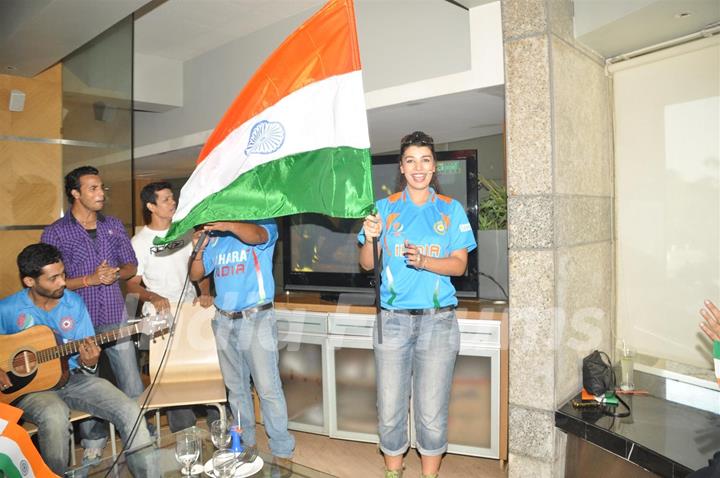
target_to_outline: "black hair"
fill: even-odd
[[[62,261],[62,256],[59,250],[55,247],[51,245],[43,243],[38,243],[29,245],[22,250],[17,257],[17,263],[21,279],[27,277],[36,278],[40,276],[44,267],[51,264],[57,263]]]
[[[99,175],[99,170],[91,166],[82,166],[70,171],[65,177],[65,192],[70,204],[73,204],[75,199],[72,194],[72,190],[80,191],[80,177],[88,175]]]
[[[172,192],[172,186],[169,182],[163,181],[155,182],[146,185],[141,191],[140,196],[143,207],[143,217],[146,224],[151,223],[151,211],[147,208],[147,203],[156,204],[157,196],[157,192],[166,189],[170,189]]]
[[[434,141],[432,137],[421,131],[415,131],[405,136],[401,139],[400,152],[398,160],[398,167],[402,166],[402,160],[405,150],[411,146],[417,146],[428,147],[431,151],[433,160],[436,164],[436,156],[434,146]],[[407,181],[404,175],[400,172],[398,173],[395,191],[403,191],[407,185]],[[433,173],[430,184],[436,193],[440,194],[440,189],[437,177],[437,173]]]

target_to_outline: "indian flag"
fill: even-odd
[[[212,133],[199,156],[196,169],[182,190],[172,225],[165,238],[155,240],[168,243],[196,225],[219,220],[254,220],[306,212],[322,213],[329,216],[352,218],[365,216],[372,209],[373,195],[371,176],[370,147],[360,61],[352,0],[332,0],[288,37],[251,78]]]
[[[17,424],[23,412],[18,408],[5,404],[0,403],[0,476],[10,478],[26,478],[41,477],[45,478],[58,477],[47,466],[42,459],[24,428]]]

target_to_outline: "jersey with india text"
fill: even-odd
[[[266,243],[254,245],[245,244],[234,235],[230,233],[214,231],[203,253],[203,263],[206,274],[213,274],[216,292],[215,304],[217,308],[231,312],[240,311],[261,304],[272,301],[274,296],[274,284],[272,263],[274,247],[278,237],[277,226],[273,220],[263,220],[261,221],[247,221],[260,225],[267,231],[268,239]]]
[[[407,264],[404,254],[406,240],[411,244],[419,247],[421,254],[436,258],[448,257],[451,252],[464,248],[469,252],[476,248],[476,243],[471,225],[464,210],[458,201],[435,193],[431,187],[429,199],[422,205],[418,206],[411,201],[406,190],[392,195],[375,203],[383,223],[383,230],[380,239],[382,246],[382,269],[381,304],[384,309],[419,309],[443,307],[457,304],[454,288],[449,277],[424,270],[419,270]],[[364,230],[357,236],[361,244],[365,242]]]

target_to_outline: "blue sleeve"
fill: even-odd
[[[278,228],[276,223],[273,219],[264,220],[255,222],[258,225],[264,228],[267,232],[268,236],[268,240],[264,243],[255,245],[256,248],[263,250],[268,248],[274,246],[277,241],[278,237]]]
[[[452,204],[451,219],[451,237],[450,250],[453,251],[461,249],[465,249],[469,252],[475,249],[477,245],[473,230],[465,212],[459,202],[453,200]]]
[[[0,335],[7,335],[11,333],[7,326],[6,325],[7,314],[5,313],[5,309],[4,304],[0,304]]]

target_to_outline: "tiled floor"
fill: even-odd
[[[310,468],[341,478],[353,478],[382,477],[383,461],[375,444],[333,439],[326,436],[297,432],[293,432],[296,438],[296,449],[294,461]],[[498,478],[506,478],[507,474],[501,467],[499,461],[458,455],[449,455],[444,458],[440,476],[444,478],[471,478],[475,477]],[[407,455],[405,461],[405,478],[420,477],[420,460],[416,452],[412,449]],[[263,427],[259,426],[257,432],[259,449],[269,451]],[[164,415],[160,423],[164,433],[169,433]],[[200,418],[197,426],[206,427],[205,420]],[[78,449],[79,461],[82,457],[82,449]],[[110,454],[109,445],[105,451],[106,456]]]

